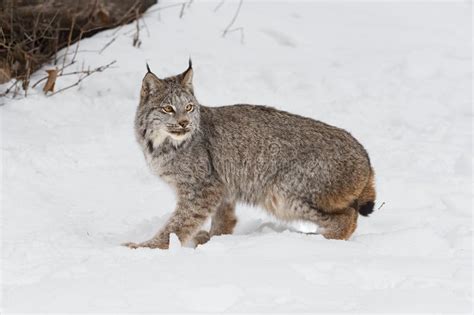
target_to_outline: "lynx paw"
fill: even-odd
[[[201,230],[194,236],[193,241],[195,246],[201,245],[207,243],[210,239],[210,235],[207,231]]]
[[[122,246],[130,247],[128,248],[134,249],[138,248],[143,247],[151,248],[168,249],[169,245],[159,241],[160,240],[152,239],[151,240],[139,243],[130,242],[124,243],[123,242]]]

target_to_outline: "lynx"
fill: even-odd
[[[315,120],[265,106],[249,105],[237,105],[217,107],[208,107],[200,104],[196,98],[193,89],[193,68],[190,60],[188,68],[181,74],[163,79],[159,78],[148,69],[142,83],[140,100],[135,119],[135,129],[136,137],[151,170],[173,188],[177,195],[176,209],[167,223],[155,236],[145,242],[123,244],[131,248],[143,247],[168,249],[170,233],[175,233],[182,244],[194,246],[207,242],[212,236],[232,233],[237,221],[234,211],[237,201],[262,207],[277,218],[285,221],[302,220],[318,224],[318,231],[327,239],[347,240],[355,231],[359,214],[366,216],[373,211],[375,198],[374,173],[367,153],[361,144],[346,131]],[[208,217],[212,217],[210,232],[199,230]]]

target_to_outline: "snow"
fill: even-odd
[[[237,2],[226,2],[214,13],[217,2],[191,3],[179,19],[181,6],[155,10],[178,2],[160,1],[141,22],[141,48],[132,47],[134,24],[101,33],[81,42],[78,65],[100,66],[117,59],[114,67],[84,80],[80,86],[46,98],[38,85],[25,100],[1,99],[2,209],[2,313],[23,312],[386,312],[472,313],[472,50],[471,15],[472,5],[468,2],[259,2],[245,1],[233,27],[243,27],[243,44],[240,31],[221,35],[237,9]],[[221,236],[196,249],[182,247],[173,238],[170,250],[130,249],[118,245],[125,241],[144,241],[155,233],[174,209],[175,199],[171,189],[149,172],[133,135],[133,120],[146,60],[159,76],[173,75],[186,69],[188,56],[193,56],[195,92],[201,103],[212,106],[237,103],[265,104],[324,121],[349,130],[369,151],[376,173],[378,196],[376,210],[370,218],[360,218],[358,229],[349,241],[329,241],[318,235],[298,233],[315,231],[317,227],[306,224],[285,225],[267,216],[262,210],[240,205],[237,211],[239,221],[234,235]],[[72,76],[59,79],[56,89],[69,85],[77,79]],[[106,50],[97,53],[116,34],[120,35]],[[33,83],[45,74],[43,69],[34,75]]]

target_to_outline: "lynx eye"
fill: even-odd
[[[165,106],[162,108],[162,111],[166,113],[170,113],[174,112],[173,107],[169,105]]]
[[[190,103],[191,104],[187,104],[185,108],[187,112],[190,112],[194,110],[194,105]]]

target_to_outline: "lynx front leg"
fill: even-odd
[[[130,248],[147,247],[153,248],[168,249],[169,245],[169,237],[171,233],[176,234],[182,244],[188,243],[205,221],[216,208],[220,201],[222,193],[220,188],[216,186],[209,186],[205,188],[196,189],[192,191],[184,191],[180,192],[178,205],[176,210],[163,229],[159,232],[151,239],[145,242],[139,243],[127,243],[123,245],[130,247]]]

